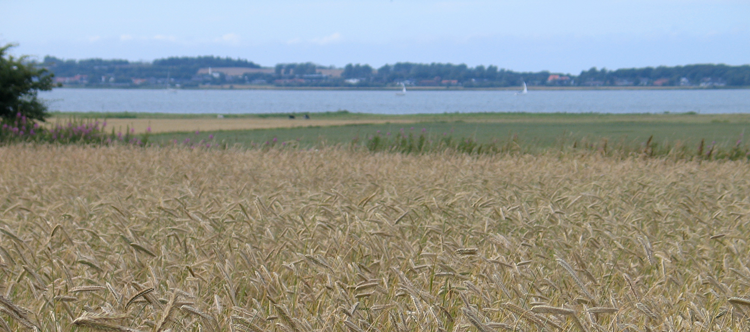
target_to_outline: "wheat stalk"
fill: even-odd
[[[749,228],[750,165],[744,161],[692,162],[574,154],[548,155],[466,155],[447,152],[410,155],[385,153],[373,154],[331,147],[314,150],[195,149],[13,145],[0,147],[0,330],[127,330],[296,331],[360,330],[364,331],[545,330],[569,329],[598,331],[644,328],[669,331],[704,329],[743,331],[750,329],[750,321],[742,318],[750,307],[747,264],[740,254],[750,251],[750,243],[737,236]]]

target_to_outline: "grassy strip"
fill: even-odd
[[[750,132],[750,123],[736,122],[681,123],[675,122],[575,122],[569,123],[559,122],[496,123],[478,122],[422,122],[414,124],[383,124],[269,129],[156,134],[151,137],[153,142],[168,143],[196,142],[213,140],[231,145],[237,144],[247,147],[286,143],[304,148],[318,147],[324,145],[347,145],[366,146],[376,139],[384,146],[373,150],[404,145],[399,142],[402,138],[419,140],[422,135],[426,146],[438,148],[440,142],[472,142],[485,145],[504,146],[512,142],[523,152],[536,153],[548,150],[598,146],[625,151],[636,151],[646,148],[647,141],[653,151],[668,151],[676,147],[697,151],[702,141],[704,148],[729,149],[745,144],[742,140],[745,131]]]
[[[226,119],[279,119],[288,118],[290,114],[301,120],[307,114],[314,119],[335,119],[339,120],[362,119],[436,121],[488,121],[540,122],[581,122],[585,123],[594,122],[653,122],[682,123],[686,122],[697,123],[725,122],[750,123],[750,114],[715,114],[677,113],[652,114],[648,113],[616,114],[594,113],[506,113],[496,112],[462,113],[417,114],[395,115],[383,114],[355,113],[344,110],[333,112],[309,113],[275,113],[252,114],[221,114]],[[52,118],[80,118],[103,119],[217,119],[218,114],[186,114],[164,113],[116,112],[51,112]]]

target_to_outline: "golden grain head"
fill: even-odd
[[[676,162],[662,159],[610,158],[593,155],[471,156],[447,152],[421,155],[374,154],[327,147],[318,151],[195,150],[172,148],[17,146],[0,147],[0,329],[70,330],[75,325],[85,330],[146,331],[225,331],[230,330],[337,331],[538,330],[744,330],[750,329],[750,273],[745,260],[750,245],[743,235],[750,231],[750,166],[745,162]]]

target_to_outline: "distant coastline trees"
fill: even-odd
[[[691,65],[670,67],[662,66],[655,68],[651,67],[610,70],[603,68],[599,70],[592,68],[586,71],[582,71],[578,78],[581,85],[628,86],[626,85],[646,86],[650,85],[665,86],[681,85],[686,86],[750,86],[750,66],[730,66],[722,64],[697,64]]]
[[[464,64],[436,63],[427,64],[404,62],[385,65],[376,69],[367,64],[348,64],[342,70],[309,63],[281,63],[272,68],[264,68],[248,60],[208,56],[198,57],[173,57],[146,62],[132,62],[125,60],[105,60],[101,59],[65,60],[47,55],[41,65],[57,76],[57,82],[70,85],[112,87],[163,86],[167,83],[185,86],[258,84],[284,86],[347,86],[380,87],[396,85],[400,83],[417,86],[461,86],[469,88],[520,86],[524,82],[532,86],[679,86],[724,87],[750,86],[750,65],[732,66],[721,64],[702,64],[668,67],[664,66],[610,70],[605,68],[584,70],[578,75],[545,71],[535,72],[518,72],[492,65],[470,67]],[[211,73],[206,68],[214,68]]]
[[[133,62],[118,59],[108,60],[101,59],[65,60],[50,56],[46,56],[41,64],[60,78],[68,78],[68,82],[61,79],[61,83],[72,83],[88,85],[108,85],[115,86],[132,84],[134,79],[148,79],[150,84],[164,84],[167,77],[180,81],[189,81],[193,79],[200,68],[217,67],[261,68],[261,66],[248,60],[216,57],[212,56],[190,57],[171,57],[163,59],[157,59],[150,63],[144,62]]]
[[[354,65],[353,64],[349,64],[345,66],[343,71],[341,75],[342,77],[347,79],[358,78],[370,78],[373,74],[373,68],[367,64],[363,65],[358,64]]]
[[[306,63],[298,63],[280,64],[276,64],[274,73],[278,77],[293,76],[302,77],[305,75],[312,75],[316,74],[318,66],[310,62]]]

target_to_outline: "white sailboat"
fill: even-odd
[[[406,92],[405,84],[402,81],[401,86],[402,84],[402,90],[401,92],[397,92],[396,95],[399,96],[405,96]]]
[[[528,92],[526,83],[523,81],[522,80],[523,84],[523,90],[520,92],[515,93],[516,95],[523,94],[527,94]]]

